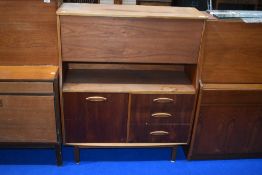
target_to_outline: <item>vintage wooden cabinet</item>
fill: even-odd
[[[261,101],[262,93],[261,85],[216,85],[206,84],[201,87],[196,117],[196,121],[191,148],[190,157],[192,159],[204,159],[225,158],[248,157],[262,157],[261,153],[262,143],[260,134],[262,130],[262,105]]]
[[[124,147],[159,146],[174,147],[172,159],[175,159],[176,145],[187,145],[190,139],[197,88],[197,65],[202,33],[206,16],[192,8],[184,8],[133,6],[120,6],[81,4],[70,4],[63,4],[57,12],[59,19],[59,32],[61,51],[61,86],[63,106],[63,132],[65,145],[75,146],[75,159],[79,162],[79,147]]]
[[[262,24],[245,23],[241,20],[237,19],[217,19],[213,17],[207,20],[200,54],[201,74],[200,78],[202,85],[199,96],[192,137],[188,154],[188,159],[216,159],[250,157],[262,157],[262,144],[260,134],[262,130],[262,108],[261,104],[262,62],[262,43],[260,42],[262,34]]]
[[[61,151],[60,111],[59,105],[58,82],[58,67],[54,66],[0,66],[0,147],[54,147],[56,150],[57,165],[62,164]]]
[[[0,44],[0,147],[49,147],[56,148],[57,164],[62,164],[61,153],[61,133],[59,128],[60,122],[59,115],[58,70],[58,57],[57,20],[56,11],[60,4],[60,0],[42,1],[44,0],[0,0],[0,37],[1,35]]]

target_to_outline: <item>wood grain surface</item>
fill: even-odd
[[[57,0],[51,0],[51,3],[45,3],[41,0],[0,0],[0,37],[0,65],[58,65],[57,37],[56,22],[56,18]]]
[[[205,32],[204,37],[202,49],[203,49],[203,54],[201,58],[202,66],[202,72],[201,79],[203,83],[221,83],[234,84],[236,83],[241,84],[253,83],[257,84],[262,83],[262,41],[262,24],[247,24],[241,21],[237,22],[231,21],[222,21],[212,20],[206,22]]]
[[[107,143],[122,142],[126,142],[127,114],[128,116],[128,94],[121,94],[99,93],[63,93],[64,102],[65,142],[91,143]],[[104,101],[89,101],[85,98],[93,96],[101,96],[107,99]]]
[[[207,17],[206,15],[198,11],[197,9],[189,7],[160,7],[148,6],[126,5],[117,5],[95,4],[87,4],[65,3],[58,9],[57,14],[59,15],[82,16],[95,16],[118,17],[133,17],[140,18],[138,17],[155,18],[169,18],[190,19],[206,19]]]
[[[51,82],[0,82],[0,93],[8,93],[6,94],[13,93],[33,93],[37,93],[35,94],[44,93],[42,94],[46,93],[51,94],[54,92],[53,83]]]
[[[221,159],[230,158],[253,157],[259,157],[262,153],[262,143],[261,139],[262,125],[262,110],[261,97],[262,93],[261,89],[251,90],[244,90],[212,89],[202,88],[200,92],[200,96],[197,109],[193,132],[188,158],[191,159]]]
[[[0,66],[0,81],[52,81],[57,77],[58,71],[58,67],[56,66]]]
[[[36,142],[40,143],[42,142],[53,143],[57,143],[56,126],[55,121],[54,98],[53,96],[43,96],[9,95],[0,95],[0,99],[1,103],[0,108],[0,142],[29,142],[27,143]]]
[[[89,62],[105,62],[110,63],[114,62],[143,63],[188,63],[195,64],[197,61],[200,44],[204,21],[203,20],[167,19],[134,18],[93,17],[72,16],[60,16],[61,26],[62,56],[62,61]]]
[[[155,94],[148,95],[146,94],[132,94],[131,97],[131,116],[130,123],[132,124],[136,124],[136,125],[148,123],[155,124],[190,124],[191,119],[193,115],[194,95],[189,95],[181,94],[177,95]],[[156,99],[158,98],[167,98],[174,99],[174,102],[166,103],[157,103],[152,100]],[[155,117],[151,115],[156,113],[167,113],[172,115],[169,117]]]

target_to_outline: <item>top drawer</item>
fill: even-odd
[[[197,63],[198,54],[199,50],[204,20],[178,19],[137,18],[125,18],[103,17],[79,16],[60,16],[61,28],[61,34],[62,56],[64,61],[91,62],[120,62],[153,63]]]
[[[53,93],[53,83],[51,82],[0,82],[0,93],[49,93],[47,94]]]

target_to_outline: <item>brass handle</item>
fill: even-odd
[[[172,114],[166,113],[154,113],[150,116],[157,118],[167,118],[172,116]]]
[[[153,99],[153,102],[163,103],[167,103],[175,101],[173,100],[175,99],[167,98],[155,98],[157,99]]]
[[[108,100],[107,99],[107,98],[99,96],[93,96],[91,97],[87,97],[86,100],[93,102],[100,102]]]
[[[150,132],[150,135],[157,136],[168,135],[169,133],[170,132],[162,131],[154,131]]]

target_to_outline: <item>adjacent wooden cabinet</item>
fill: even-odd
[[[261,43],[258,38],[262,36],[262,24],[246,23],[238,19],[219,19],[211,17],[206,21],[200,53],[199,63],[200,65],[200,79],[201,87],[198,99],[192,136],[188,153],[188,159],[219,159],[232,158],[255,157],[262,157],[262,143],[261,139],[262,123],[262,84],[262,60]]]
[[[58,166],[62,164],[61,151],[61,142],[60,119],[59,97],[58,90],[58,67],[54,66],[0,66],[0,147],[52,147],[56,149],[57,162]]]
[[[218,158],[250,157],[262,156],[262,142],[261,138],[262,126],[262,89],[241,89],[236,85],[232,86],[236,89],[227,89],[227,87],[222,87],[219,89],[211,89],[208,85],[204,85],[201,90],[200,95],[200,99],[198,103],[198,110],[195,123],[196,121],[195,131],[191,145],[192,151],[190,154],[190,158],[195,159]]]

